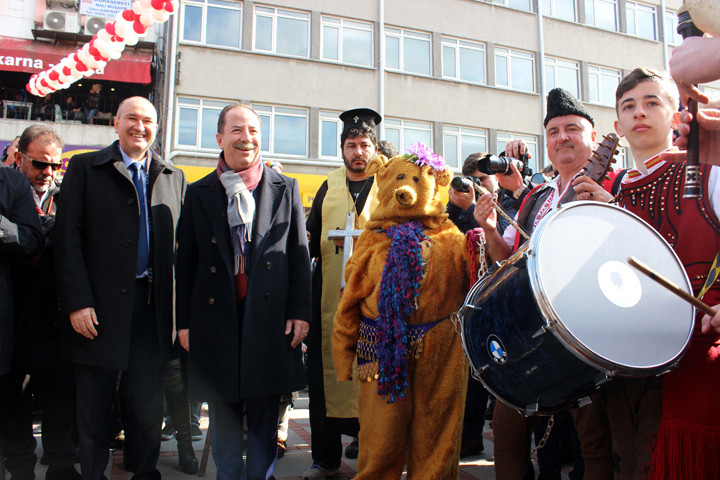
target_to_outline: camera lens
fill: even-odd
[[[451,182],[451,187],[457,191],[462,192],[469,192],[472,187],[471,182],[467,178],[461,177],[454,177]]]

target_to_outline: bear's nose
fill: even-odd
[[[398,202],[399,203],[404,206],[411,206],[415,204],[417,200],[417,195],[415,191],[408,187],[404,186],[397,189],[395,193],[395,197]]]

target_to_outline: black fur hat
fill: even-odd
[[[568,115],[577,115],[586,118],[594,128],[594,119],[582,103],[569,92],[560,88],[555,88],[548,93],[547,100],[547,114],[544,120],[544,126],[546,126],[550,120],[556,117]]]

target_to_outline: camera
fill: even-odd
[[[455,190],[461,192],[469,192],[473,187],[473,183],[478,184],[479,186],[479,181],[474,177],[468,176],[466,177],[454,177],[451,182],[450,186]]]
[[[489,175],[498,173],[507,175],[511,174],[510,164],[513,162],[523,177],[532,176],[532,170],[529,166],[527,160],[527,154],[522,154],[520,159],[504,156],[498,156],[490,155],[483,158],[478,162],[477,167],[478,170]]]

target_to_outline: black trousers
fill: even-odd
[[[22,386],[26,375],[24,371],[16,370],[0,377],[0,418],[0,439],[2,439],[2,450],[6,459],[5,466],[14,480],[21,480],[34,479],[34,469],[36,461],[35,449],[36,443],[32,429],[32,403],[29,391],[23,391]]]
[[[125,430],[125,455],[131,457],[135,473],[133,479],[161,479],[156,466],[160,448],[164,379],[164,363],[161,359],[154,307],[146,304],[148,286],[146,281],[137,281],[133,312],[129,359],[127,369],[121,372],[105,368],[75,364],[75,373],[77,392],[77,417],[82,474],[83,480],[105,480],[104,472],[107,466],[111,426],[111,410],[120,378],[118,395],[120,399],[121,413]]]
[[[321,465],[329,469],[339,468],[342,460],[342,434],[357,437],[359,430],[359,423],[357,418],[343,418],[327,417],[326,412],[321,347],[321,341],[319,337],[319,328],[316,330],[311,327],[312,343],[308,350],[309,402],[309,408],[311,432],[311,450],[313,463]]]

